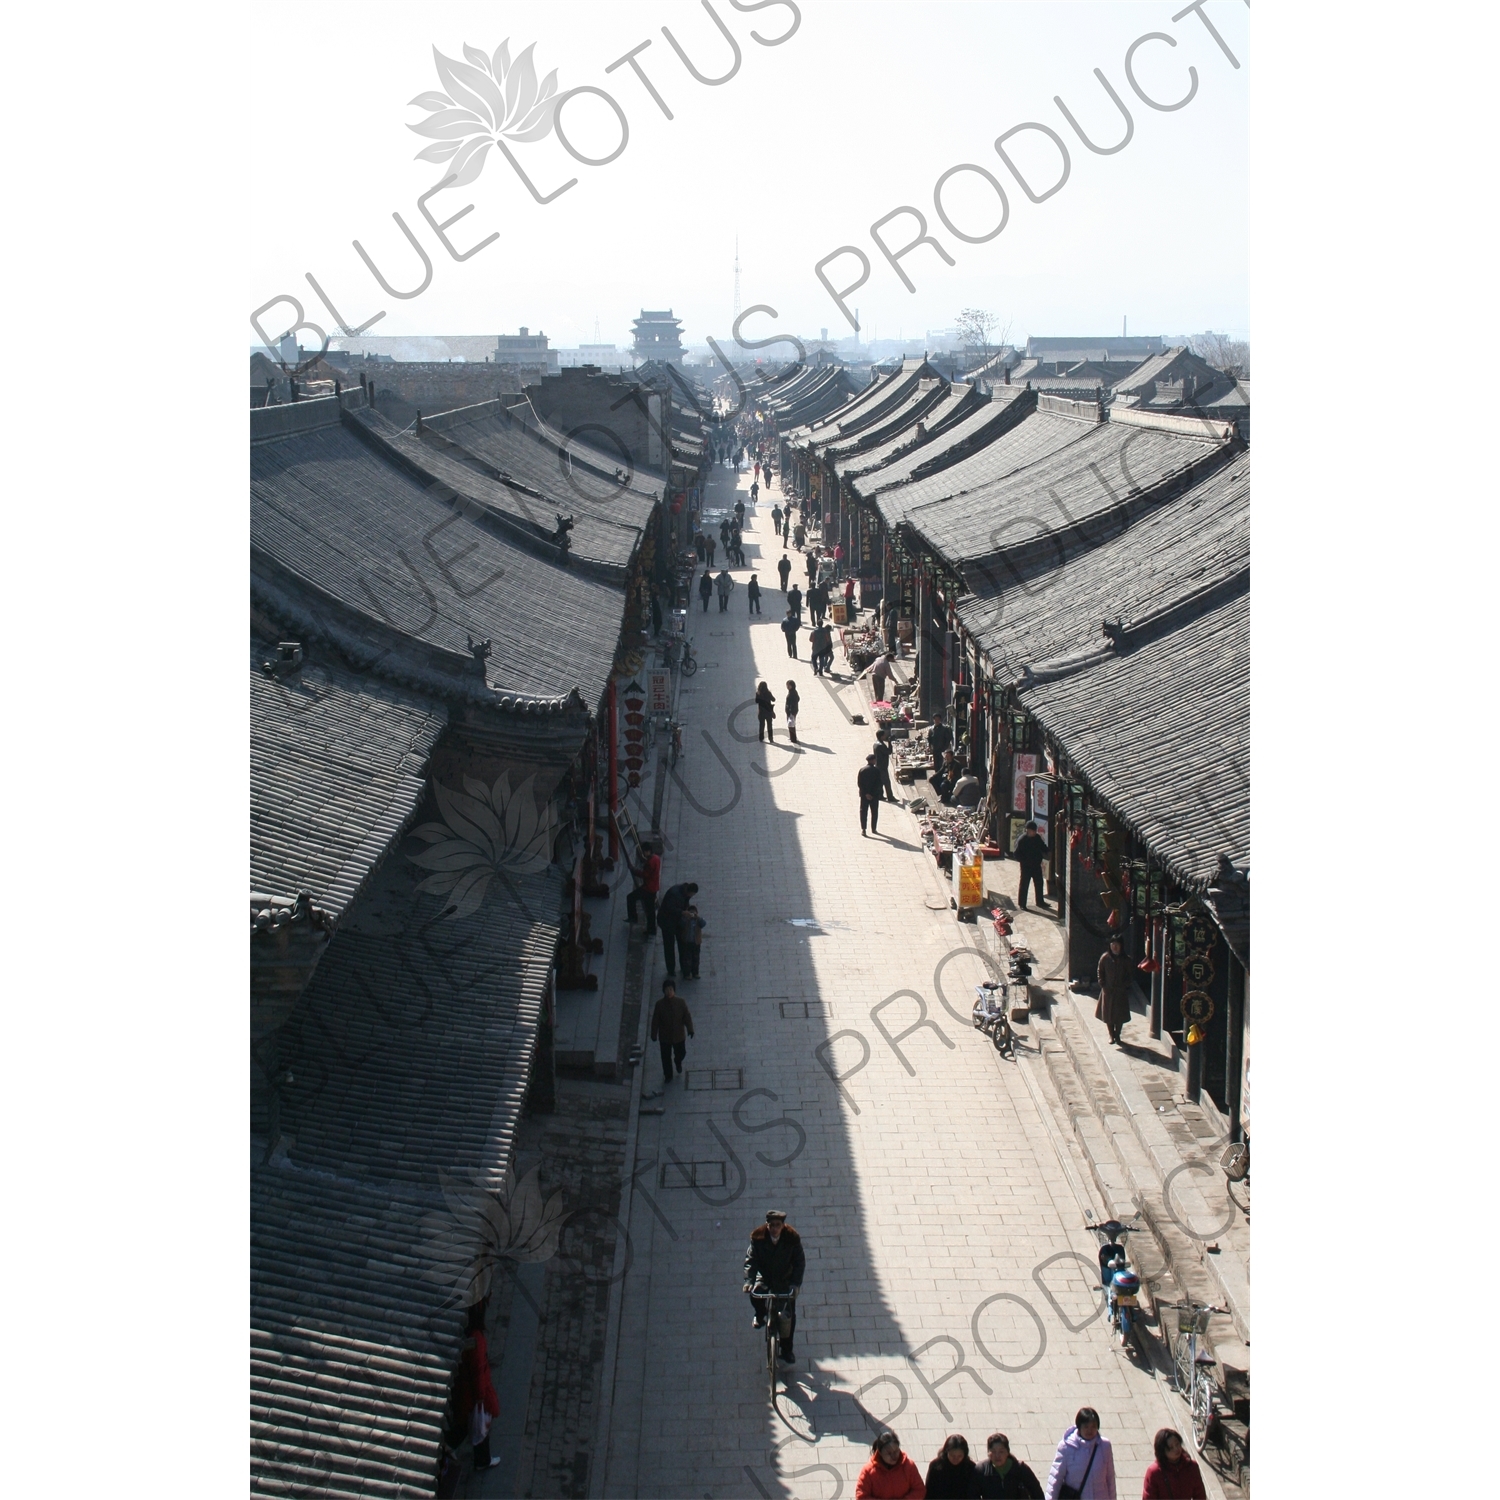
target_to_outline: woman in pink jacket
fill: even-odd
[[[1084,1500],[1117,1500],[1116,1478],[1111,1443],[1099,1434],[1100,1421],[1098,1412],[1086,1406],[1077,1412],[1074,1425],[1067,1430],[1058,1446],[1046,1487],[1046,1500],[1061,1500],[1064,1495],[1075,1495]]]

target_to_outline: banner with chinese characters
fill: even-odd
[[[1029,787],[1029,779],[1038,772],[1040,758],[1036,753],[1024,752],[1013,755],[1013,785],[1012,812],[1025,815],[1028,811],[1030,794]]]

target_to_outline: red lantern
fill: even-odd
[[[1120,916],[1118,908],[1112,908],[1109,913],[1107,921],[1109,927],[1116,928],[1120,925]]]
[[[1154,974],[1160,971],[1161,966],[1154,956],[1149,955],[1138,963],[1137,967],[1140,972]]]

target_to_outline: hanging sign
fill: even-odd
[[[1182,963],[1182,971],[1186,983],[1196,990],[1202,990],[1212,985],[1215,977],[1215,970],[1212,960],[1204,953],[1192,953]]]
[[[1038,832],[1044,842],[1049,842],[1051,786],[1050,781],[1044,775],[1031,778],[1030,787],[1031,805],[1030,816],[1038,825]]]
[[[1013,786],[1012,811],[1021,814],[1027,813],[1029,802],[1029,778],[1036,774],[1039,768],[1039,755],[1028,752],[1015,754],[1013,758]]]
[[[1184,1020],[1193,1028],[1206,1029],[1211,1021],[1215,1011],[1213,999],[1203,990],[1192,990],[1185,993],[1182,998],[1181,1007]]]
[[[1206,914],[1198,913],[1191,915],[1186,926],[1186,941],[1189,949],[1206,953],[1214,946],[1216,934],[1214,924]]]
[[[648,674],[647,698],[650,714],[669,714],[671,707],[670,674],[667,669],[652,669]]]

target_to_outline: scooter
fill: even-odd
[[[975,1028],[990,1037],[998,1051],[1005,1056],[1014,1056],[1015,1038],[1007,1013],[1007,985],[990,979],[975,987],[976,998],[972,1010],[972,1022]]]
[[[1131,1267],[1124,1241],[1129,1233],[1140,1228],[1139,1224],[1125,1225],[1113,1219],[1100,1224],[1090,1223],[1088,1227],[1102,1239],[1098,1255],[1101,1286],[1106,1296],[1109,1321],[1123,1348],[1133,1344],[1137,1354],[1146,1359],[1141,1327],[1139,1301],[1140,1277]]]

